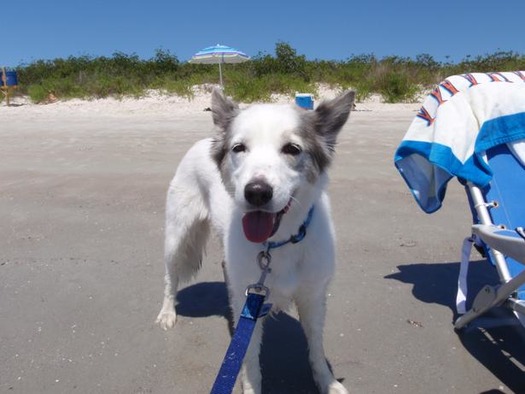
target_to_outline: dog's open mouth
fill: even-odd
[[[279,227],[282,216],[287,213],[293,200],[291,198],[287,205],[279,212],[275,213],[263,211],[252,211],[245,214],[242,219],[242,223],[245,236],[250,242],[259,243],[264,243],[269,238],[276,233]]]
[[[274,227],[276,223],[277,213],[274,213],[262,211],[252,211],[245,214],[242,219],[243,228],[245,236],[250,242],[261,243],[265,242],[274,232]]]

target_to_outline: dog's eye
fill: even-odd
[[[282,153],[289,155],[293,155],[294,156],[299,155],[302,151],[301,147],[299,145],[292,143],[286,143],[282,148]]]
[[[231,152],[238,153],[244,152],[246,151],[246,147],[245,145],[241,143],[238,143],[234,145],[233,146],[231,150],[233,151]]]

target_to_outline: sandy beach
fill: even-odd
[[[0,393],[208,393],[229,341],[227,296],[220,267],[221,255],[216,239],[211,240],[201,273],[178,293],[178,323],[172,331],[163,331],[153,323],[162,302],[164,269],[162,261],[165,192],[179,160],[193,143],[212,134],[209,93],[200,88],[192,100],[153,92],[141,98],[60,101],[46,105],[36,105],[16,96],[11,107],[0,104],[0,336]],[[502,393],[525,392],[525,331],[504,311],[496,311],[459,336],[453,331],[455,292],[462,239],[469,234],[470,215],[461,185],[451,181],[443,209],[430,216],[421,212],[393,165],[394,153],[420,104],[385,104],[376,96],[358,105],[342,131],[331,173],[330,193],[338,240],[337,252],[338,270],[330,289],[325,337],[326,354],[336,377],[353,393]],[[305,339],[293,311],[268,321],[262,349],[263,386],[266,393],[317,393],[307,362]],[[472,266],[472,288],[479,286],[480,278],[496,278],[481,262]],[[338,92],[324,87],[315,101],[333,97]],[[294,101],[288,97],[274,97],[278,103]],[[475,252],[472,260],[483,260]]]

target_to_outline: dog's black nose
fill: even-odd
[[[271,186],[264,182],[260,181],[249,182],[245,187],[244,194],[246,201],[254,206],[259,207],[264,205],[268,203],[272,199],[273,195],[273,190]]]

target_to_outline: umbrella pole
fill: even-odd
[[[222,73],[221,62],[219,62],[219,66],[220,78],[220,85],[222,89],[223,87],[223,82]]]

